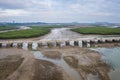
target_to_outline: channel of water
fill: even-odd
[[[60,59],[52,59],[45,57],[44,56],[40,51],[36,51],[35,53],[34,51],[34,55],[36,59],[39,59],[48,61],[53,63],[59,66],[63,69],[66,71],[64,72],[68,72],[67,73],[71,78],[73,80],[82,80],[79,74],[75,69],[71,67],[64,61],[63,57]]]

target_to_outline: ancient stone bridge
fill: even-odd
[[[110,37],[106,38],[98,38],[92,39],[88,38],[84,38],[72,40],[73,39],[69,40],[52,40],[44,39],[36,41],[28,40],[24,41],[26,40],[23,41],[23,40],[12,41],[14,40],[9,41],[11,40],[8,41],[4,40],[6,41],[2,40],[4,41],[0,41],[0,48],[6,48],[13,47],[17,47],[25,49],[29,49],[28,48],[35,50],[39,47],[49,48],[50,47],[58,47],[73,46],[71,47],[77,46],[81,48],[88,47],[86,48],[93,47],[97,47],[97,44],[113,43],[115,43],[119,45],[120,41],[120,37]]]

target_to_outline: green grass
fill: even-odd
[[[46,34],[50,32],[50,28],[42,28],[36,27],[36,28],[24,30],[15,31],[11,31],[2,33],[0,33],[0,39],[13,39],[24,38],[28,38],[41,36]]]
[[[0,31],[8,30],[17,29],[17,27],[13,26],[0,26]]]
[[[80,28],[71,29],[72,31],[77,32],[83,34],[94,34],[107,35],[119,35],[120,33],[120,28],[114,28],[100,27],[84,27]]]

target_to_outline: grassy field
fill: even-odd
[[[13,26],[0,26],[0,31],[8,30],[17,29],[17,27]]]
[[[41,36],[46,34],[50,32],[50,28],[49,28],[35,27],[34,28],[25,30],[13,31],[8,32],[0,33],[0,39],[13,39],[24,38],[28,38]]]
[[[71,29],[72,31],[77,32],[83,34],[94,34],[107,35],[119,35],[120,33],[120,28],[114,28],[100,27],[84,27],[80,28]]]

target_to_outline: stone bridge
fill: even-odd
[[[3,40],[3,42],[1,39],[0,44],[0,48],[4,48],[15,47],[26,49],[30,48],[31,49],[35,50],[39,47],[49,48],[50,47],[58,47],[73,46],[71,47],[77,46],[81,48],[87,47],[88,48],[93,47],[97,47],[97,44],[113,43],[118,43],[119,45],[120,41],[120,37],[110,37],[106,38],[96,38],[92,39],[88,38],[84,38],[72,40],[73,39],[69,40],[64,40],[66,39],[60,40],[52,40],[44,39],[36,41],[28,40],[24,41],[26,40],[15,40],[17,41],[11,40],[12,41],[8,40],[10,41]]]

